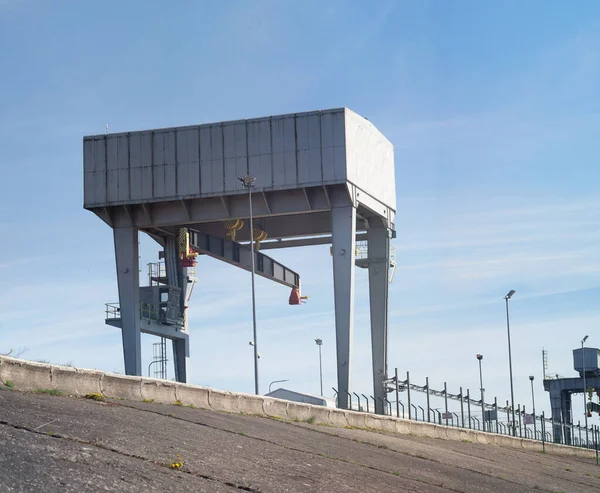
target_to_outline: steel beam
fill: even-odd
[[[219,238],[195,231],[190,230],[190,245],[196,252],[208,255],[212,257],[251,272],[251,250],[248,246],[226,239]],[[263,277],[274,281],[291,288],[295,287],[299,287],[300,283],[299,275],[273,259],[255,250],[255,273]]]

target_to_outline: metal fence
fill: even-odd
[[[445,382],[443,391],[430,388],[428,376],[425,380],[425,385],[418,385],[410,381],[410,374],[406,371],[406,380],[400,380],[396,368],[395,376],[385,382],[388,397],[379,399],[386,415],[441,425],[471,429],[541,441],[542,445],[548,442],[596,450],[597,462],[600,445],[600,428],[594,425],[587,428],[579,423],[565,423],[550,417],[546,417],[544,411],[540,414],[528,413],[524,404],[515,406],[514,413],[508,401],[503,405],[498,405],[497,397],[492,404],[471,398],[470,390],[460,387],[458,393],[450,393]],[[371,395],[354,393],[347,393],[349,400],[349,409],[362,412],[375,413],[375,398]],[[413,404],[414,392],[424,394],[426,398],[424,405]],[[443,399],[443,407],[432,407],[431,403],[432,397]],[[448,405],[449,401],[460,403],[460,410],[450,411]]]

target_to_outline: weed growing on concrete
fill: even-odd
[[[396,476],[400,476],[400,473],[398,471],[394,471],[392,474]]]
[[[143,399],[143,402],[146,403],[153,403],[154,401],[154,399]]]
[[[178,406],[183,406],[183,403],[179,400],[178,400],[174,402],[173,405]]]
[[[37,389],[33,392],[40,394],[59,396],[65,395],[61,389],[49,389],[39,388],[41,389]]]
[[[315,417],[313,416],[311,416],[303,420],[304,422],[309,424],[313,424],[315,420]]]
[[[189,405],[184,405],[184,407],[194,409],[198,408],[196,406],[192,404],[187,404]]]
[[[85,396],[85,398],[92,400],[99,401],[105,401],[105,396],[102,394],[98,392],[90,392],[92,393],[87,393]]]
[[[182,458],[180,454],[177,454],[177,459],[170,464],[170,468],[174,470],[180,471],[183,467],[184,464]]]
[[[568,468],[564,469],[567,471],[571,471],[571,468],[566,467]]]
[[[4,384],[8,389],[13,390],[14,388],[14,383],[10,380],[8,380],[4,382]]]
[[[466,439],[462,439],[461,442],[466,443],[472,443],[472,440]]]

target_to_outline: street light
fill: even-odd
[[[319,355],[320,375],[320,395],[323,396],[323,388],[322,367],[322,355],[321,350],[323,342],[321,339],[317,338],[315,341],[319,348]]]
[[[476,356],[479,363],[480,384],[481,400],[482,415],[483,431],[485,431],[485,420],[484,399],[484,390],[482,380],[482,363],[483,355],[481,354],[477,354]]]
[[[514,393],[513,382],[512,368],[511,347],[510,329],[509,316],[509,299],[515,294],[515,290],[510,290],[505,297],[506,305],[507,330],[508,338],[509,369],[510,379],[511,400],[512,416],[512,424],[513,436],[516,436],[515,419]]]
[[[584,344],[589,336],[587,335],[581,340],[582,354],[582,362],[583,384],[584,408],[585,423],[586,433],[586,448],[588,445],[589,436],[588,427],[588,422],[587,418],[588,418],[587,406],[586,385],[585,363],[584,350]]]
[[[537,436],[536,415],[535,408],[534,386],[534,376],[529,376],[529,377],[531,384],[532,403],[533,415],[534,435],[534,440]]]
[[[244,188],[248,189],[249,206],[250,236],[251,258],[251,279],[252,301],[253,331],[254,362],[255,394],[259,395],[258,359],[257,337],[256,316],[255,293],[255,264],[254,241],[253,216],[252,201],[252,190],[256,178],[254,178],[247,175],[239,178]]]
[[[287,382],[290,380],[288,379],[282,379],[284,380],[280,380],[272,381],[269,385],[269,394],[271,391],[271,386],[275,383],[280,383]]]

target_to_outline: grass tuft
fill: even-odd
[[[60,396],[64,395],[64,392],[60,389],[49,389],[39,388],[34,391],[35,393],[40,394],[51,395],[56,396]]]
[[[14,385],[13,381],[9,380],[8,380],[4,382],[4,384],[8,389],[12,390],[14,389]]]
[[[93,392],[85,395],[85,398],[92,400],[104,402],[102,401],[105,401],[105,396],[102,394],[97,392]]]

